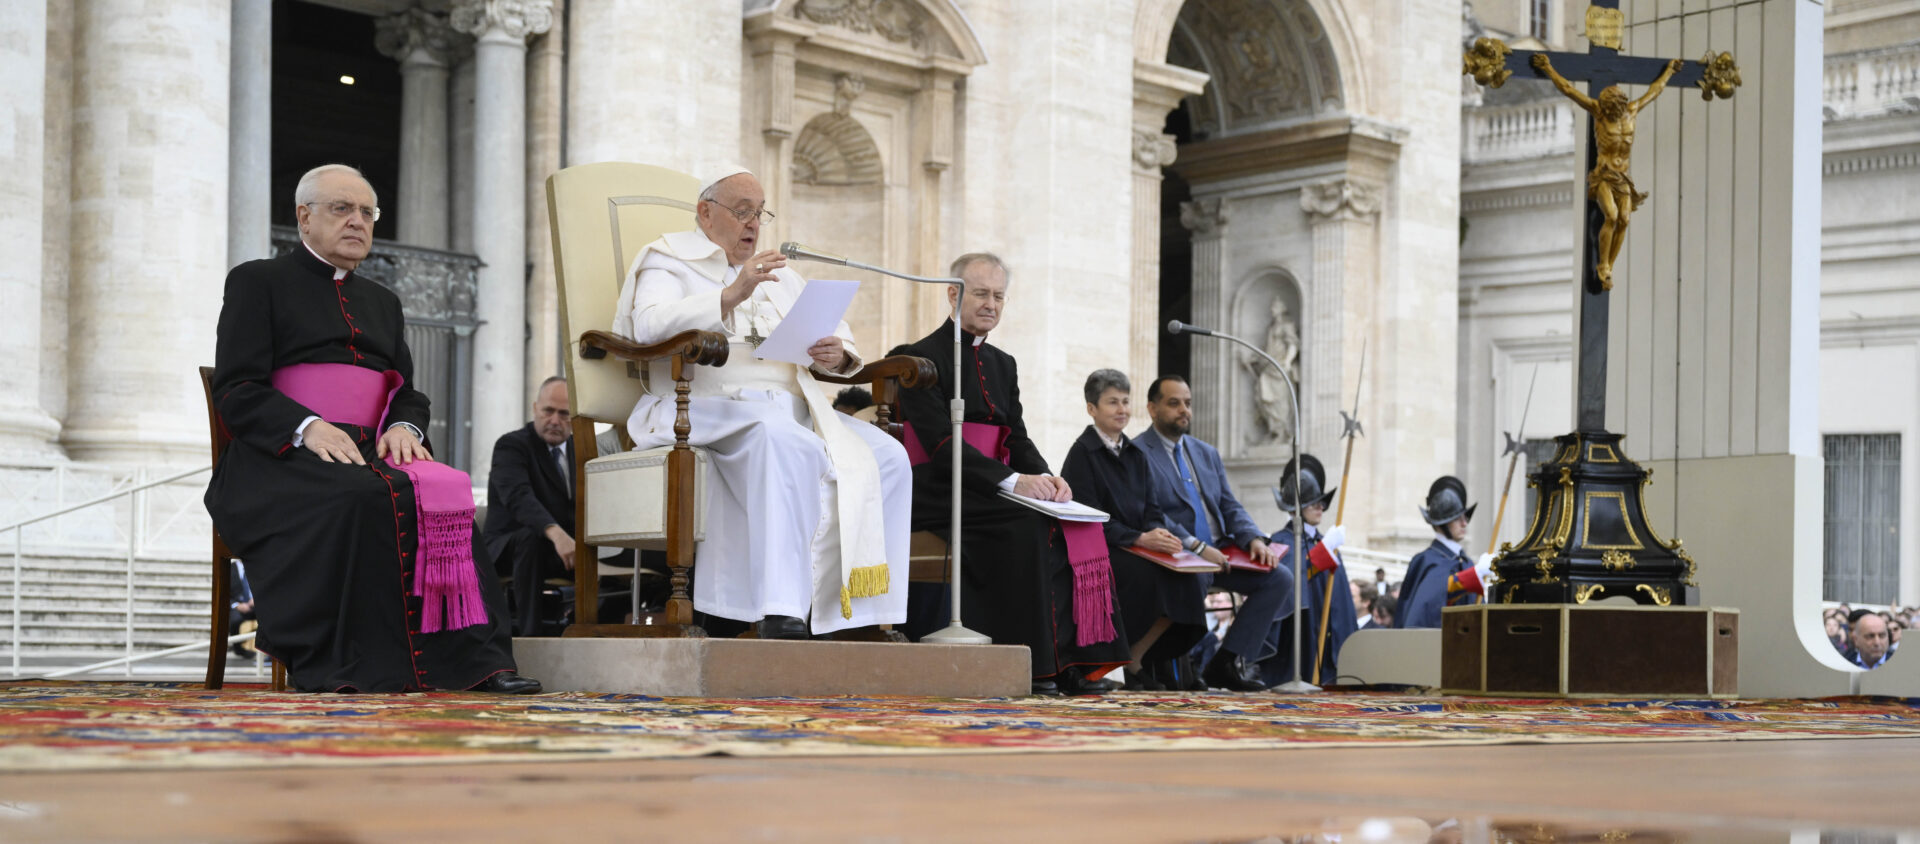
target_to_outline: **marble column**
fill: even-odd
[[[402,78],[400,170],[394,205],[399,243],[439,249],[450,247],[447,196],[449,184],[448,133],[449,51],[456,36],[443,17],[420,8],[415,8],[377,20],[376,45],[382,54],[399,61]]]
[[[452,251],[468,254],[474,253],[473,204],[475,71],[472,38],[463,36],[453,50],[449,100],[449,168],[451,182],[444,207],[450,222],[450,247]]]
[[[230,0],[177,0],[161,4],[135,0],[83,0],[74,4],[72,185],[69,410],[62,439],[74,459],[130,463],[204,464],[207,459],[207,422],[196,367],[210,363],[227,262]]]
[[[1158,347],[1163,329],[1160,319],[1160,239],[1162,170],[1174,162],[1178,151],[1173,136],[1163,132],[1168,114],[1187,96],[1202,92],[1207,76],[1196,71],[1163,64],[1150,64],[1136,60],[1134,68],[1132,226],[1131,239],[1132,249],[1129,376],[1140,392],[1135,401],[1144,401],[1144,385],[1158,374]]]
[[[565,60],[564,0],[554,0],[554,23],[547,33],[532,40],[528,64],[528,113],[527,164],[524,181],[530,278],[527,286],[528,322],[531,328],[523,394],[530,397],[546,377],[565,374],[560,359],[564,341],[560,316],[545,187],[546,178],[563,167],[562,150]]]
[[[51,2],[47,3],[44,148],[54,153],[44,156],[41,214],[40,339],[40,407],[56,420],[65,420],[67,409],[68,302],[71,259],[71,161],[73,114],[72,40],[74,11],[71,3]]]
[[[0,368],[0,455],[48,455],[59,426],[40,406],[40,285],[42,273],[42,195],[45,171],[44,133],[40,130],[45,117],[47,0],[21,0],[0,9],[0,77],[10,80],[11,93],[0,108],[0,124],[14,130],[0,147],[0,165],[10,176],[0,184],[0,253],[10,257],[0,263],[0,313],[9,314],[9,329],[0,333],[0,358],[8,362]]]
[[[1312,230],[1313,260],[1305,310],[1306,342],[1303,407],[1304,450],[1317,454],[1338,454],[1342,411],[1352,399],[1352,381],[1346,370],[1348,344],[1361,344],[1366,333],[1366,322],[1349,314],[1350,307],[1364,308],[1366,295],[1375,288],[1374,255],[1375,225],[1380,206],[1380,190],[1372,185],[1343,177],[1305,185],[1299,198]],[[1351,290],[1355,295],[1350,303],[1345,292]]]
[[[229,266],[270,256],[271,176],[271,110],[272,0],[235,0],[232,5],[230,91],[227,262]]]
[[[1229,218],[1227,202],[1223,197],[1203,197],[1181,204],[1180,222],[1192,235],[1192,269],[1190,322],[1203,327],[1224,329],[1224,301],[1228,270],[1224,246]],[[1230,351],[1225,344],[1203,338],[1193,342],[1189,383],[1196,396],[1223,397],[1227,395]],[[1226,404],[1216,398],[1201,403],[1193,421],[1192,433],[1209,442],[1223,443],[1230,423],[1220,411]]]
[[[526,214],[524,188],[526,157],[526,37],[546,31],[552,24],[551,4],[545,0],[460,0],[451,10],[453,28],[475,36],[475,69],[473,229],[477,255],[485,262],[479,273],[478,315],[483,322],[475,335],[475,375],[471,438],[474,443],[486,443],[525,423],[527,397],[523,392],[526,340]],[[486,466],[475,460],[473,474],[476,485],[486,483]]]

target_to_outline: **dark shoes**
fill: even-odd
[[[1037,678],[1032,681],[1030,695],[1038,697],[1057,697],[1063,694],[1059,686],[1052,678]]]
[[[1209,688],[1224,688],[1231,691],[1242,692],[1265,691],[1268,687],[1262,679],[1257,664],[1244,659],[1222,648],[1206,666],[1201,677]]]
[[[1143,667],[1139,670],[1127,669],[1124,689],[1128,691],[1166,691],[1167,687],[1158,680],[1150,668]]]
[[[504,671],[493,675],[472,690],[500,694],[538,694],[543,690],[540,681],[519,675],[513,671]]]
[[[806,621],[793,617],[777,615],[768,615],[756,623],[755,627],[758,638],[765,639],[807,640],[812,638],[810,629]]]
[[[1054,678],[1062,694],[1070,696],[1097,696],[1120,690],[1121,684],[1110,679],[1087,680],[1081,668],[1067,668]]]

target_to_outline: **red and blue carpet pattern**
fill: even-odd
[[[598,760],[703,756],[849,755],[1269,749],[1294,747],[1897,737],[1920,737],[1920,699],[1856,698],[1786,701],[1643,700],[1565,701],[1342,693],[1312,696],[1134,693],[1101,698],[964,700],[923,698],[703,699],[576,693],[507,697],[467,693],[340,695],[281,693],[243,687],[210,693],[190,684],[27,681],[0,685],[0,771]]]

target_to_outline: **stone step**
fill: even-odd
[[[21,571],[54,571],[125,575],[128,564],[124,556],[110,557],[57,557],[23,556],[21,560]],[[193,575],[206,576],[211,570],[211,555],[205,558],[191,561],[166,559],[136,558],[134,567],[137,575],[141,573],[160,575]],[[11,554],[0,555],[0,572],[10,572],[13,564]]]
[[[103,584],[24,581],[17,594],[23,598],[72,599],[124,602],[126,593],[124,584],[117,584],[115,588],[103,588]],[[206,604],[210,599],[210,589],[149,584],[142,583],[135,586],[136,601],[150,601]],[[0,598],[0,611],[7,607],[6,598]]]

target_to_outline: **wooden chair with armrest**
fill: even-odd
[[[228,648],[231,595],[231,565],[234,558],[216,527],[212,533],[212,591],[210,603],[210,639],[205,686],[209,691],[223,688]],[[220,420],[213,398],[212,389],[213,367],[201,366],[199,372],[209,417],[212,464],[217,466],[232,437]],[[285,666],[275,659],[272,666],[272,689],[279,692],[286,689]]]
[[[598,602],[598,563],[595,548],[600,545],[665,551],[671,592],[663,612],[653,623],[625,625],[574,624],[563,634],[569,637],[701,637],[687,587],[696,544],[705,534],[707,466],[704,450],[690,445],[689,394],[697,366],[725,366],[729,350],[727,337],[712,331],[691,331],[645,346],[610,333],[623,277],[641,248],[664,234],[692,229],[699,183],[691,176],[664,168],[633,163],[607,162],[570,167],[548,177],[547,192],[569,392],[574,431],[576,530],[575,581],[576,619],[592,619]],[[651,364],[665,363],[676,404],[673,445],[636,453],[624,422],[647,389]],[[937,377],[931,362],[910,356],[874,360],[851,378],[815,376],[826,383],[869,384],[876,396],[895,396],[900,388],[927,385]],[[612,424],[624,450],[601,456],[595,437],[595,424]]]

